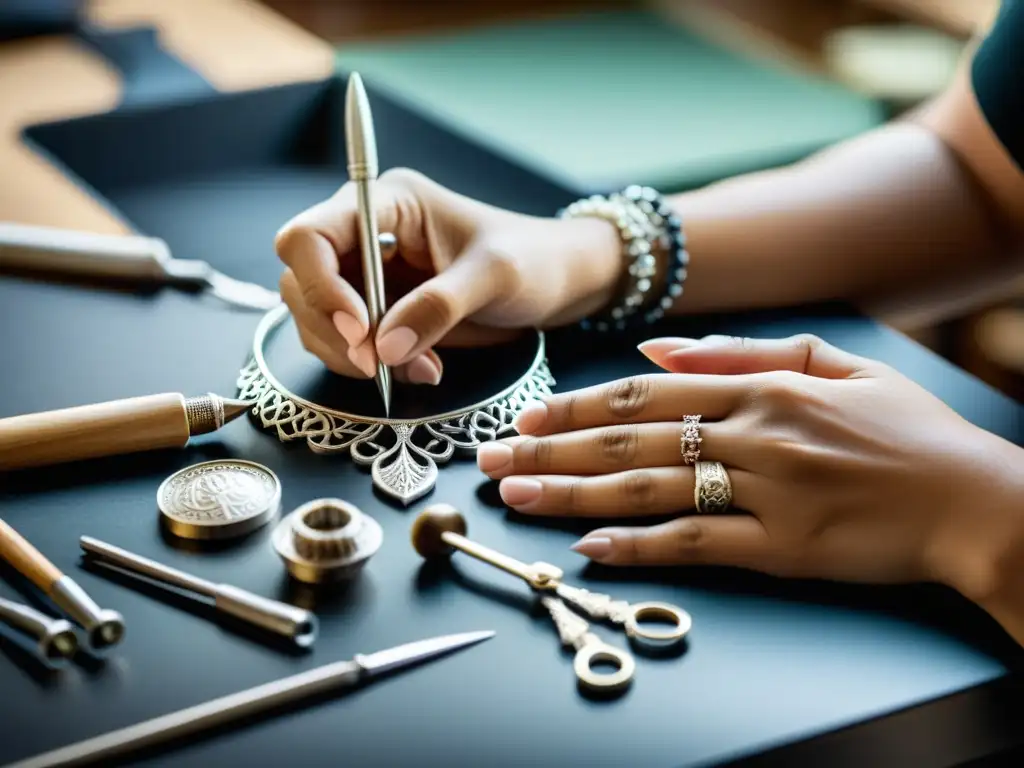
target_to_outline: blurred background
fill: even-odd
[[[995,18],[997,0],[483,0],[103,0],[85,4],[91,20],[108,25],[154,25],[186,62],[237,87],[255,86],[303,69],[291,66],[301,50],[321,47],[343,67],[359,68],[368,79],[465,132],[518,157],[525,164],[581,186],[602,187],[622,180],[655,182],[666,191],[691,188],[732,174],[785,163],[911,110],[945,88],[964,49]],[[1024,279],[1009,279],[963,303],[872,309],[872,313],[1012,396],[1024,400]],[[49,0],[0,0],[0,13],[26,18],[47,4],[55,15],[78,3]],[[17,43],[0,43],[0,90],[15,88],[9,57],[5,87],[3,48]],[[0,116],[13,109],[9,95],[0,92]],[[0,219],[5,199],[0,188]]]

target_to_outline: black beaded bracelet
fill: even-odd
[[[689,267],[689,254],[686,248],[686,238],[682,231],[682,221],[670,208],[662,195],[652,188],[634,185],[627,188],[621,193],[622,197],[638,206],[650,219],[652,224],[661,231],[659,245],[668,255],[663,289],[656,302],[649,304],[649,308],[629,319],[634,322],[636,317],[641,317],[646,324],[651,324],[660,320],[682,294]]]

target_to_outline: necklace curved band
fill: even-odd
[[[271,371],[265,356],[265,345],[290,314],[287,306],[282,305],[265,314],[255,331],[252,350],[236,381],[239,398],[253,403],[250,415],[262,429],[274,432],[283,443],[303,439],[310,450],[321,454],[348,453],[355,463],[370,467],[371,480],[379,490],[406,506],[430,492],[436,484],[439,465],[446,464],[457,452],[472,455],[481,444],[514,433],[513,421],[530,401],[551,394],[555,382],[547,365],[544,333],[538,330],[537,350],[527,371],[492,397],[467,407],[420,419],[375,418],[348,413],[310,401],[290,391]]]

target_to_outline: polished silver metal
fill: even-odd
[[[378,175],[378,158],[371,108],[359,73],[351,73],[348,81],[345,109],[345,130],[349,179],[356,185],[359,230],[366,303],[368,314],[370,338],[375,338],[379,323],[386,311],[386,301],[380,236],[373,199],[373,185]],[[378,360],[375,381],[384,403],[385,415],[390,415],[392,376],[390,368]]]
[[[71,623],[65,620],[51,617],[28,606],[0,598],[0,620],[17,632],[20,639],[29,643],[34,654],[45,665],[53,669],[63,668],[78,650],[78,638]]]
[[[188,539],[223,539],[246,535],[266,524],[279,513],[281,500],[281,484],[275,473],[265,466],[250,461],[231,459],[204,462],[181,469],[170,476],[157,489],[157,504],[164,523],[173,534]]]
[[[124,639],[125,627],[123,617],[118,612],[100,608],[71,577],[63,576],[51,586],[49,596],[57,606],[86,631],[86,646],[91,653],[98,656],[105,656]]]
[[[337,662],[153,719],[12,764],[6,768],[51,768],[92,764],[128,754],[142,748],[165,744],[173,739],[193,735],[274,709],[355,685],[383,674],[465,648],[493,637],[495,632],[487,631],[452,635],[416,642],[368,655],[357,655],[351,660]]]
[[[435,485],[439,465],[449,462],[457,450],[471,453],[481,444],[515,432],[513,424],[515,418],[529,402],[551,394],[554,383],[545,358],[545,337],[539,331],[537,351],[528,369],[515,381],[490,399],[459,410],[416,420],[367,417],[335,410],[302,398],[288,390],[269,368],[264,353],[265,343],[289,315],[287,307],[280,307],[265,315],[256,329],[251,357],[237,378],[240,399],[254,404],[250,413],[262,428],[274,431],[281,441],[304,440],[312,451],[319,453],[348,452],[356,463],[370,466],[372,481],[379,490],[406,505],[427,494]],[[414,437],[423,430],[431,438],[425,446],[414,444]],[[386,429],[394,433],[394,444],[389,447],[381,443]]]
[[[379,550],[383,540],[383,532],[380,524],[348,502],[338,499],[317,499],[302,505],[279,523],[272,537],[273,546],[293,578],[306,583],[317,584],[349,580],[358,575],[371,557]]]
[[[308,648],[314,644],[318,631],[318,618],[309,611],[281,602],[262,597],[227,584],[216,584],[90,537],[82,536],[79,546],[99,564],[118,567],[133,573],[213,599],[217,609],[244,622],[292,640],[299,647]]]

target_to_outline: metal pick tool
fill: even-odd
[[[38,659],[50,668],[57,669],[65,666],[78,650],[78,638],[71,623],[62,619],[55,619],[28,606],[0,598],[0,620],[17,631],[21,637],[33,642],[33,650]]]
[[[492,631],[481,631],[432,638],[403,645],[368,655],[357,655],[351,660],[337,662],[160,717],[9,765],[7,768],[54,768],[61,766],[94,764],[147,747],[151,747],[218,727],[337,689],[352,687],[378,678],[385,674],[442,656],[487,640],[496,634]]]
[[[165,524],[173,534],[187,539],[220,540],[245,535],[265,525],[279,512],[281,499],[281,485],[279,479],[269,468],[253,462],[233,459],[203,462],[180,470],[169,477],[162,483],[157,492],[157,503]]]
[[[274,548],[285,562],[290,574],[299,581],[311,584],[348,580],[356,576],[379,549],[384,538],[381,525],[353,505],[340,499],[318,499],[303,505],[290,514],[279,524],[272,537]]]
[[[85,552],[95,557],[98,564],[119,567],[133,573],[151,578],[159,582],[184,589],[212,599],[218,610],[250,624],[293,640],[298,647],[305,648],[311,647],[317,637],[318,621],[313,613],[281,602],[265,598],[227,584],[215,584],[89,537],[81,537],[80,544]]]
[[[368,99],[360,75],[351,72],[346,95],[345,116],[346,147],[349,179],[356,185],[359,227],[366,303],[368,313],[370,336],[374,339],[380,321],[387,309],[383,271],[383,259],[375,209],[372,197],[373,183],[377,180],[379,166],[373,121]],[[390,368],[378,360],[375,380],[383,400],[386,416],[390,416],[392,377]]]

